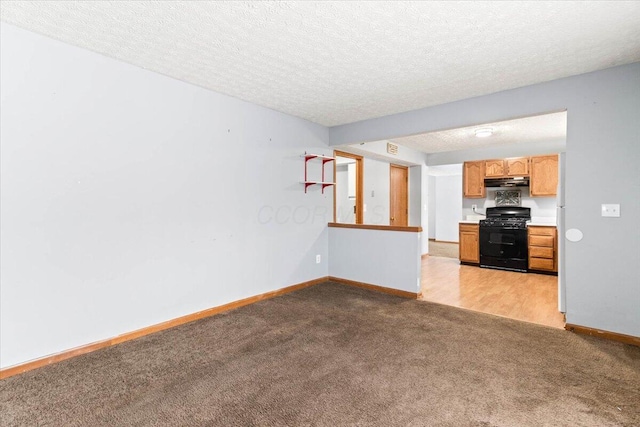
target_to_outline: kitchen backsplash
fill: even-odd
[[[531,197],[529,191],[529,187],[521,187],[521,206],[531,208],[532,221],[537,222],[546,222],[555,223],[556,219],[556,197]],[[470,215],[475,215],[472,209],[472,205],[477,205],[477,213],[485,214],[487,207],[496,207],[496,191],[504,191],[504,188],[486,188],[486,198],[480,199],[463,198],[462,214],[462,218],[465,219]]]

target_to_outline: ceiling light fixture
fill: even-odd
[[[493,133],[493,129],[491,128],[481,128],[475,130],[475,136],[481,138],[483,138],[491,136]]]

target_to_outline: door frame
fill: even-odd
[[[363,156],[353,154],[337,150],[334,150],[334,157],[344,157],[354,159],[356,163],[356,178],[355,221],[356,224],[364,224],[363,206],[364,206],[363,200],[364,196],[363,187],[363,177],[364,173],[363,168]],[[336,203],[336,188],[334,188],[333,195],[333,223],[337,222]],[[333,181],[337,187],[336,175],[337,165],[337,161],[334,161],[334,170]]]

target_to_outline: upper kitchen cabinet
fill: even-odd
[[[483,163],[485,163],[485,177],[501,177],[505,175],[505,169],[504,164],[505,164],[504,160],[500,159],[498,160],[487,160]]]
[[[529,176],[529,158],[511,158],[505,160],[506,168],[506,176]]]
[[[558,183],[558,155],[548,155],[544,156],[537,156],[531,157],[530,173],[531,177],[530,182],[530,195],[533,197],[547,197],[556,196]]]
[[[485,160],[485,178],[497,178],[513,176],[529,176],[529,158],[511,158],[507,159]]]
[[[465,198],[485,198],[485,192],[484,182],[485,172],[485,161],[476,161],[472,162],[464,162],[463,171],[463,194]]]

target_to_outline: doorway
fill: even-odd
[[[400,166],[392,164],[390,166],[390,226],[408,226],[408,168],[404,166]]]
[[[361,156],[336,150],[334,153],[335,160],[334,165],[334,182],[336,183],[334,193],[334,222],[346,224],[363,224],[364,213],[363,204],[363,157]]]

